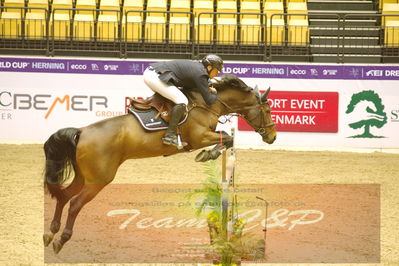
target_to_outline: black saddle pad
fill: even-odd
[[[132,107],[129,107],[128,111],[136,117],[144,129],[151,131],[154,131],[167,129],[168,125],[168,123],[160,116],[157,117],[158,112],[156,109],[152,108],[148,110],[138,110],[131,106]],[[180,125],[184,123],[187,119],[188,115],[187,112],[184,117],[180,123],[178,124]]]

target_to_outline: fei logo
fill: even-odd
[[[363,127],[364,132],[359,135],[352,136],[349,138],[384,138],[384,136],[377,136],[373,135],[370,131],[370,127],[375,127],[380,128],[384,126],[387,122],[387,116],[383,109],[385,108],[379,95],[372,90],[364,91],[352,95],[351,101],[347,107],[346,114],[351,114],[351,117],[353,117],[353,121],[348,126],[354,129],[358,129]]]

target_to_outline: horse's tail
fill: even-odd
[[[61,185],[70,177],[71,172],[75,170],[76,164],[76,148],[79,138],[81,132],[80,129],[74,128],[65,128],[59,130],[51,136],[44,144],[44,150],[46,159],[44,177],[44,185],[47,192],[49,192],[52,197],[60,198],[63,194]]]

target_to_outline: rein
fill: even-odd
[[[228,119],[224,122],[219,121],[219,117],[223,116],[227,116],[229,115],[223,115],[213,110],[208,106],[206,106],[199,104],[195,103],[190,97],[187,98],[189,98],[191,102],[191,106],[189,108],[187,112],[189,113],[192,110],[197,107],[205,110],[209,112],[218,118],[218,122],[222,124],[224,124],[230,119]],[[241,117],[242,117],[242,115],[235,112],[234,111],[230,106],[223,101],[218,98],[216,100],[219,102],[230,111],[231,111],[230,115],[230,118],[234,116]]]
[[[237,117],[241,117],[248,121],[250,124],[260,115],[261,119],[261,123],[262,125],[265,121],[265,112],[269,112],[270,114],[270,111],[265,111],[263,107],[265,105],[261,103],[261,107],[257,115],[252,118],[250,118],[245,115],[240,114],[235,112],[230,106],[218,97],[217,97],[216,101],[217,101],[223,105],[230,113],[230,117],[237,116]],[[223,123],[219,121],[219,117],[223,115],[213,110],[208,106],[203,106],[205,105],[198,104],[193,101],[192,97],[188,96],[189,100],[190,98],[191,105],[188,110],[188,113],[192,110],[197,107],[205,110],[217,117],[219,123]],[[265,137],[269,134],[266,132],[266,128],[270,127],[275,126],[275,122],[271,122],[262,127],[261,127],[254,130],[262,136],[263,137]]]

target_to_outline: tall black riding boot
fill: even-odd
[[[162,139],[164,144],[169,145],[177,146],[185,146],[188,144],[185,142],[181,142],[180,145],[179,145],[177,133],[176,132],[178,124],[183,116],[186,110],[186,105],[184,104],[176,104],[173,108],[170,115],[169,125],[163,138]]]

